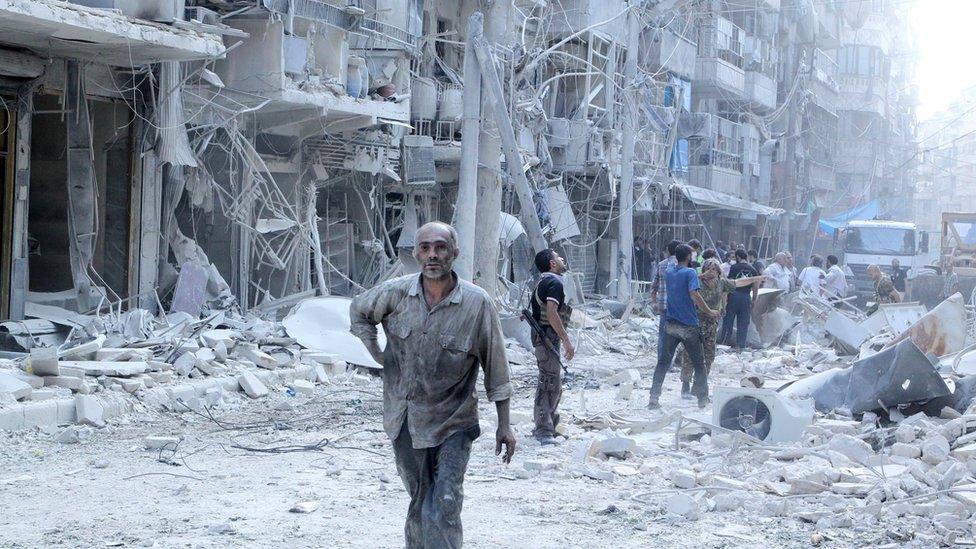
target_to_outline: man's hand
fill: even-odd
[[[502,454],[502,447],[505,446],[505,451],[502,457],[504,463],[510,463],[515,452],[516,440],[510,426],[506,424],[503,428],[501,424],[496,431],[496,448],[495,450],[496,456]]]
[[[713,318],[717,319],[720,315],[719,311],[714,309],[709,308],[706,314],[712,318]]]
[[[575,355],[575,348],[567,336],[562,342],[564,349],[564,355],[567,360],[571,360]]]

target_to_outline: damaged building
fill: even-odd
[[[498,292],[498,278],[522,284],[533,249],[552,244],[569,259],[581,292],[627,298],[647,273],[634,271],[631,242],[642,236],[655,251],[671,238],[742,242],[768,256],[777,249],[805,244],[820,212],[838,211],[844,203],[827,204],[837,191],[863,185],[846,181],[865,163],[845,160],[857,147],[836,146],[867,115],[842,108],[847,86],[872,77],[895,89],[910,73],[887,60],[892,44],[863,44],[880,21],[902,22],[885,2],[848,6],[817,0],[706,2],[451,2],[410,0],[316,1],[205,1],[48,0],[3,3],[3,246],[0,317],[20,319],[36,304],[85,313],[103,307],[180,310],[195,314],[212,307],[269,308],[312,295],[352,295],[381,281],[416,269],[408,252],[416,226],[433,219],[453,220],[462,234],[461,273]],[[906,117],[871,124],[872,131],[891,131],[890,147],[874,155],[888,167],[909,154],[913,129],[908,105]],[[905,98],[878,95],[885,105],[907,105]],[[861,57],[873,64],[861,75]]]

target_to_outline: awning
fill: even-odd
[[[768,216],[778,216],[783,213],[783,210],[748,201],[728,194],[687,184],[676,184],[686,198],[696,204],[724,210],[739,211]]]
[[[820,219],[819,224],[820,230],[831,235],[835,233],[837,229],[844,227],[849,221],[874,219],[882,212],[879,200],[872,200],[867,203],[840,214],[827,219]]]

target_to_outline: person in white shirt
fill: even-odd
[[[724,261],[720,266],[722,277],[727,278],[729,275],[730,270],[735,260],[734,257],[734,251],[730,251],[725,254]]]
[[[835,300],[839,300],[845,298],[848,290],[848,286],[844,270],[838,266],[838,258],[834,255],[828,255],[826,261],[828,268],[826,275],[824,291],[828,298]]]
[[[790,290],[796,290],[799,284],[799,279],[792,253],[788,251],[783,251],[786,261],[784,266],[790,275]]]
[[[784,252],[779,252],[774,256],[773,263],[767,267],[763,273],[767,278],[765,283],[767,288],[772,288],[786,291],[790,290],[791,273],[786,266],[786,256]]]
[[[826,275],[822,268],[823,264],[823,258],[818,255],[812,255],[808,266],[803,269],[798,276],[798,280],[801,290],[805,291],[811,294],[819,296],[823,294],[823,288],[825,283]]]

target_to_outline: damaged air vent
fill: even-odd
[[[434,185],[436,172],[435,168],[433,139],[428,136],[404,136],[403,141],[403,182],[407,185],[416,186]]]

